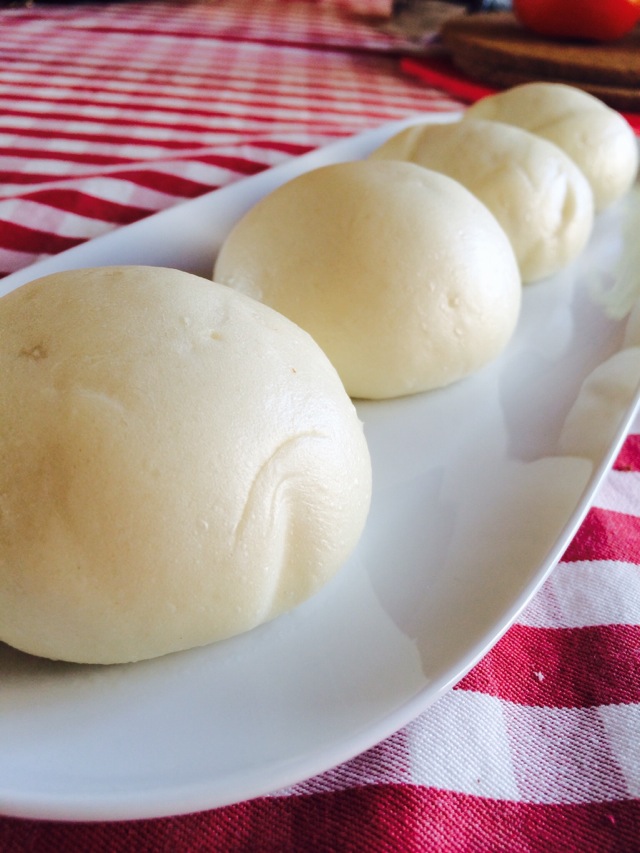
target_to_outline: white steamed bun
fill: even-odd
[[[333,367],[308,334],[263,305],[220,285],[174,270],[145,267],[114,267],[58,273],[23,286],[0,300],[0,640],[36,655],[79,662],[110,663],[138,660],[204,644],[251,629],[307,599],[333,575],[358,542],[368,510],[371,486],[370,460],[361,425]]]
[[[518,318],[521,299],[521,282],[514,254],[505,233],[488,209],[456,181],[411,163],[367,160],[330,165],[300,175],[262,199],[235,225],[222,247],[215,266],[214,278],[271,306],[308,331],[331,358],[350,396],[358,398],[389,398],[440,387],[466,376],[494,359],[509,342]]]

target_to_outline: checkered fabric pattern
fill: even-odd
[[[5,851],[316,851],[640,851],[640,434],[631,434],[583,525],[555,571],[512,628],[454,689],[400,732],[346,764],[272,796],[200,814],[131,823],[72,824],[0,818],[0,850]],[[0,273],[7,274],[37,260],[278,163],[332,140],[414,113],[458,108],[456,101],[400,72],[401,41],[379,25],[390,5],[383,2],[297,2],[293,0],[189,2],[154,0],[146,2],[13,6],[0,9]]]
[[[378,34],[352,11],[345,23],[341,5],[317,4],[321,13],[310,34],[308,23],[316,4],[292,2],[224,3],[177,2],[88,4],[4,10],[0,48],[0,274],[7,274],[34,261],[275,164],[336,138],[428,109],[447,110],[456,104],[444,95],[427,90],[402,75],[389,51],[398,39]],[[354,53],[333,48],[341,30],[351,32],[353,18]],[[278,42],[266,44],[255,40],[266,28]],[[328,49],[301,47],[311,36]],[[243,38],[242,20],[251,37]]]

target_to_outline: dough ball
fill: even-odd
[[[592,188],[596,211],[604,209],[627,192],[635,180],[638,169],[638,144],[631,127],[621,115],[590,94],[568,85],[555,83],[531,83],[521,85],[482,99],[470,107],[466,114],[467,118],[494,120],[521,127],[549,140],[565,151],[585,174]]]
[[[238,222],[221,248],[214,272],[215,279],[269,304],[308,331],[331,358],[352,398],[390,398],[447,385],[477,370],[498,355],[510,340],[518,317],[522,291],[516,261],[506,235],[488,209],[456,181],[410,163],[369,160],[329,165],[298,176],[263,199]]]
[[[307,334],[271,310],[223,286],[174,270],[146,267],[115,267],[59,273],[23,286],[0,300],[0,623],[0,639],[34,655],[79,662],[110,663],[144,659],[218,640],[247,630],[295,606],[316,591],[336,572],[360,538],[370,502],[370,461],[362,427],[333,367]]]
[[[555,273],[578,255],[587,243],[593,224],[593,196],[587,180],[569,156],[555,145],[522,129],[497,122],[478,120],[468,120],[449,124],[420,125],[408,128],[393,137],[372,154],[373,158],[407,160],[445,174],[460,182],[489,208],[510,238],[524,282],[536,280]]]

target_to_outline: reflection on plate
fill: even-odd
[[[77,666],[35,659],[0,644],[0,811],[6,814],[69,819],[118,819],[160,816],[215,807],[278,790],[338,764],[402,727],[454,684],[504,632],[558,560],[588,508],[623,439],[637,406],[639,350],[625,345],[626,314],[636,299],[637,280],[625,272],[628,223],[638,219],[640,200],[637,186],[626,200],[600,217],[593,238],[583,256],[560,276],[526,287],[521,322],[510,346],[492,366],[450,388],[405,399],[358,404],[374,461],[374,498],[366,532],[353,558],[320,594],[290,614],[245,635],[212,646],[133,665],[109,667]],[[9,277],[0,283],[1,293],[37,276],[66,268],[117,263],[143,263],[176,267],[209,276],[216,250],[233,222],[262,195],[299,172],[327,163],[362,157],[404,124],[395,123],[316,152],[103,237]]]

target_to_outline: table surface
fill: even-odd
[[[87,824],[0,818],[0,850],[371,850],[617,851],[640,848],[640,429],[634,428],[574,540],[549,579],[512,628],[463,680],[406,728],[348,763],[272,796],[196,814],[152,820]],[[417,46],[389,25],[386,0],[153,1],[14,5],[0,9],[0,274],[5,275],[85,241],[294,157],[331,141],[407,116],[462,108],[464,92],[439,76],[437,89],[403,70],[402,55],[415,54]]]

